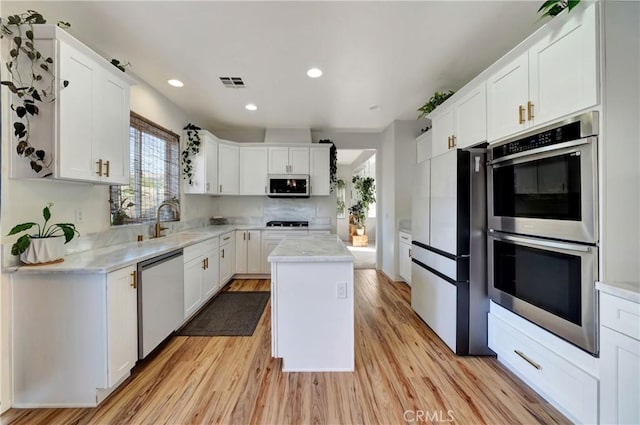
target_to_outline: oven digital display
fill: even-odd
[[[492,159],[498,159],[510,155],[564,142],[576,140],[580,138],[580,122],[578,121],[553,129],[533,135],[499,146],[492,148]]]

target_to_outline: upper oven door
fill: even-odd
[[[489,163],[488,174],[488,228],[513,233],[595,244],[597,240],[597,173],[596,136],[502,157]]]

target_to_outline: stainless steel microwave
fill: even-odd
[[[284,175],[268,175],[268,196],[271,197],[296,198],[308,198],[310,195],[310,175],[300,175],[286,174]]]

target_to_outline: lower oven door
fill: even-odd
[[[490,298],[495,302],[594,355],[598,355],[597,330],[597,308],[595,292],[595,281],[597,274],[597,246],[561,242],[535,238],[516,236],[490,231],[488,235],[488,282]]]

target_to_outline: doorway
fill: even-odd
[[[376,172],[376,149],[337,149],[337,177],[338,181],[337,188],[337,234],[354,256],[354,269],[377,269],[377,253],[376,236],[377,224],[375,196]],[[368,204],[365,209],[361,209],[363,198],[362,187],[373,184],[373,202]]]

